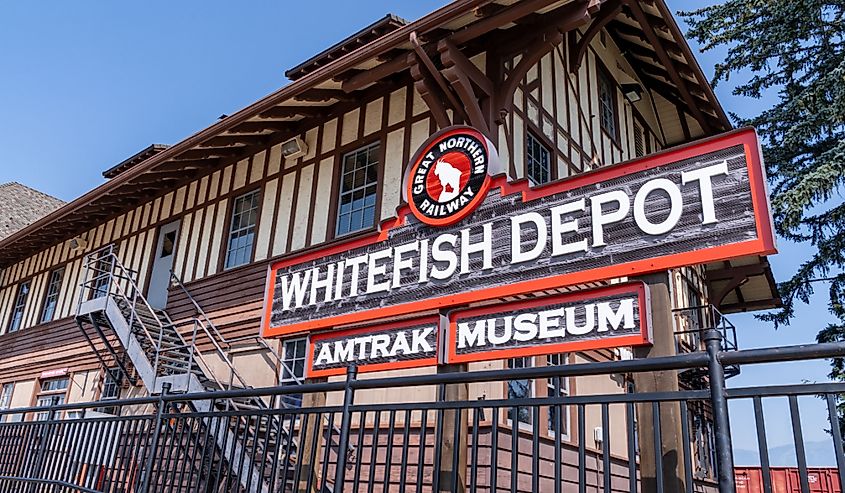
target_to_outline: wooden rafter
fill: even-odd
[[[411,77],[414,81],[414,88],[429,108],[436,123],[439,128],[444,128],[450,126],[451,122],[443,102],[443,97],[437,94],[437,89],[431,80],[431,77],[426,69],[422,65],[418,56],[414,53],[408,53]]]
[[[261,118],[293,118],[298,116],[307,117],[318,117],[324,114],[327,110],[327,108],[316,106],[276,106],[263,112],[258,116]]]
[[[199,160],[214,157],[229,157],[237,155],[242,152],[242,148],[194,148],[186,151],[177,156],[177,160]]]
[[[309,102],[325,102],[333,100],[346,102],[355,100],[355,96],[339,89],[328,89],[312,88],[296,96],[294,99],[298,101]]]
[[[247,134],[253,134],[265,131],[283,132],[288,131],[295,127],[294,122],[267,121],[249,121],[243,122],[232,128],[228,132],[231,134],[236,134],[240,133]]]
[[[443,30],[432,35],[433,29],[420,34],[421,41],[428,42],[434,38],[439,39],[447,36],[455,45],[461,45],[468,41],[506,25],[552,4],[557,0],[526,0],[514,4],[453,33]],[[358,90],[368,86],[380,80],[409,67],[407,57],[403,54],[368,70],[353,75],[342,82],[342,89],[347,92]]]
[[[198,160],[190,160],[170,161],[163,163],[152,170],[154,172],[161,172],[180,171],[211,168],[218,165],[219,161],[218,159],[203,159]]]
[[[598,14],[593,20],[577,44],[570,44],[570,49],[569,66],[570,72],[576,72],[580,66],[582,60],[586,53],[590,43],[595,36],[613,19],[619,14],[622,8],[621,0],[610,0],[602,6]]]
[[[438,69],[429,55],[420,43],[415,33],[412,32],[409,39],[414,51],[415,58],[409,61],[416,65],[417,75],[412,72],[416,87],[416,82],[424,81],[426,86],[431,86],[430,81],[435,84],[441,94],[446,100],[451,108],[456,111],[461,119],[466,119],[467,115],[461,104],[450,89],[448,84],[442,73]],[[431,107],[433,102],[438,106],[437,102],[429,101],[434,97],[430,87],[427,89],[429,100],[425,101]],[[426,82],[426,76],[430,80]],[[424,67],[425,73],[421,72]],[[422,67],[418,66],[422,63]],[[442,106],[442,102],[438,105]]]
[[[649,43],[644,33],[639,29],[624,22],[615,20],[610,23],[609,27],[619,34],[621,36],[637,39],[644,43]],[[680,59],[685,59],[680,48],[675,42],[666,39],[662,39],[664,48],[670,56]]]
[[[240,145],[247,145],[256,144],[262,142],[265,138],[264,136],[260,135],[240,134],[242,135],[223,135],[212,138],[200,144],[200,147],[216,147]]]
[[[589,21],[594,13],[598,10],[598,5],[595,0],[587,2],[574,2],[558,9],[548,15],[546,28],[537,34],[536,40],[525,49],[519,62],[507,75],[500,91],[496,96],[497,106],[496,111],[497,123],[501,124],[504,120],[504,116],[511,112],[513,103],[513,96],[517,87],[530,69],[544,56],[561,43],[564,34]]]
[[[694,118],[698,121],[705,133],[709,134],[713,132],[713,127],[697,105],[689,91],[686,82],[678,73],[675,64],[665,49],[661,40],[650,23],[648,18],[640,7],[638,0],[625,0],[631,11],[643,30],[650,44],[652,45],[665,69],[667,70],[672,81],[677,87],[680,94]]]

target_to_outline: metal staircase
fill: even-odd
[[[677,354],[705,351],[703,336],[705,331],[714,329],[721,334],[721,351],[737,351],[738,347],[735,327],[714,305],[707,305],[695,306],[673,310],[675,318],[675,338]],[[680,372],[679,377],[689,387],[695,389],[709,388],[709,377],[707,368],[694,368]],[[729,378],[739,375],[741,371],[739,365],[728,365],[724,367],[725,378]]]
[[[131,383],[140,380],[151,395],[159,394],[164,390],[175,393],[188,393],[238,389],[250,387],[234,365],[230,354],[234,343],[224,338],[177,278],[173,281],[185,291],[196,309],[198,315],[176,326],[165,311],[152,308],[138,288],[136,272],[123,266],[111,245],[87,255],[76,316],[77,324],[105,368],[117,368]],[[256,411],[271,409],[268,403],[257,397],[221,398],[193,401],[191,405],[194,412],[227,412],[225,416],[205,417],[202,424],[210,430],[211,441],[216,451],[208,456],[226,463],[230,472],[226,491],[242,491],[253,493],[289,490],[292,485],[287,478],[273,477],[278,467],[267,468],[263,465],[296,461],[298,446],[291,432],[277,416],[267,413],[256,419]],[[201,341],[213,347],[216,365],[212,366],[195,346]],[[256,336],[253,343],[278,355],[264,340]],[[276,404],[285,407],[298,407],[298,402],[282,399]],[[232,477],[236,477],[240,487],[233,489]],[[106,351],[98,350],[95,341],[99,341]]]

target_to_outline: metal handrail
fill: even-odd
[[[704,351],[701,342],[701,335],[706,331],[712,329],[717,330],[722,336],[722,351],[738,351],[738,346],[735,327],[714,305],[706,304],[673,309],[672,311],[676,318],[686,322],[694,327],[687,329],[677,330],[673,333],[677,336],[692,335],[694,339],[692,350],[697,351]],[[680,345],[681,341],[679,337],[677,341]]]
[[[143,296],[140,296],[140,289],[137,284],[137,272],[127,268],[120,262],[114,250],[114,245],[109,245],[86,255],[85,260],[83,280],[80,285],[80,295],[77,313],[79,312],[87,289],[101,291],[106,295],[113,294],[117,295],[125,301],[130,310],[130,317],[129,324],[131,328],[137,320],[148,340],[156,350],[156,359],[153,366],[155,375],[158,374],[159,355],[164,326],[155,314],[154,310]],[[139,299],[147,308],[158,324],[158,339],[154,338],[143,319],[138,314],[136,307]],[[96,282],[105,277],[109,280],[102,286],[88,286],[91,282]],[[103,261],[109,261],[109,269],[106,273],[99,265]],[[115,282],[115,279],[126,281],[129,286],[129,293],[120,282]],[[101,273],[90,280],[89,275],[92,271]],[[119,268],[119,274],[114,273]]]
[[[171,278],[175,285],[179,287],[193,306],[197,314],[201,316],[202,320],[197,317],[193,318],[203,327],[204,331],[211,340],[218,352],[222,351],[221,345],[225,345],[227,349],[226,355],[221,355],[233,372],[237,373],[233,363],[228,357],[234,345],[239,342],[250,340],[254,341],[260,346],[267,350],[275,357],[277,362],[292,378],[296,385],[305,385],[304,381],[297,376],[291,367],[287,365],[279,353],[268,344],[265,339],[257,335],[250,335],[229,339],[225,338],[179,278],[175,273],[170,271]],[[340,428],[329,420],[328,416],[324,416],[324,420],[338,433]],[[347,456],[355,453],[355,447],[350,444],[347,450]],[[287,407],[287,403],[282,395],[279,402]],[[212,332],[219,338],[220,344],[212,338]],[[205,327],[206,323],[212,328],[211,332]],[[242,379],[243,387],[250,387]],[[197,352],[201,359],[201,353]]]
[[[206,313],[184,285],[181,280],[175,273],[171,271],[171,278],[175,285],[180,288],[204,322],[209,325],[221,344],[225,345],[227,350],[231,351],[235,343],[247,340],[253,340],[260,346],[269,351],[275,357],[278,364],[286,370],[292,376],[294,381],[299,385],[304,384],[304,381],[296,376],[293,371],[284,361],[280,354],[274,349],[261,337],[257,335],[251,335],[230,339],[225,338]],[[215,347],[221,347],[212,337]],[[229,358],[223,358],[228,362]],[[206,331],[210,338],[211,334]]]

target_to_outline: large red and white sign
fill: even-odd
[[[776,253],[765,179],[756,135],[752,129],[743,129],[534,188],[524,180],[511,183],[502,175],[490,178],[486,197],[457,208],[461,217],[435,226],[409,204],[399,208],[396,217],[382,222],[378,231],[321,249],[292,255],[269,266],[262,333],[265,337],[282,336],[403,315],[443,309],[581,283],[642,274],[683,266],[744,256]],[[445,175],[442,189],[429,185],[438,157],[421,151],[410,165],[410,172],[422,165],[427,171],[406,173],[410,192],[417,180],[426,185],[423,200],[448,199],[443,192],[462,194],[466,186],[464,170],[446,145],[440,157],[456,162],[449,166],[461,170],[460,180]],[[442,141],[445,131],[422,146],[423,151]],[[462,150],[475,143],[464,139]],[[420,158],[431,161],[424,166]]]

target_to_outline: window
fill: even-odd
[[[508,383],[508,399],[521,399],[533,397],[533,386],[531,380],[510,380]],[[520,424],[532,425],[533,415],[532,408],[528,407],[518,407],[518,420]],[[532,366],[532,357],[520,357],[508,360],[508,368],[528,368]],[[513,421],[514,408],[509,408],[508,413],[508,420]]]
[[[53,320],[58,302],[63,275],[63,269],[56,269],[50,273],[50,275],[48,283],[41,315],[41,323],[48,322]]]
[[[376,143],[347,154],[343,156],[335,234],[340,236],[374,226],[376,217],[375,212],[377,193],[380,144]]]
[[[25,307],[30,290],[30,281],[26,281],[19,284],[18,291],[11,315],[8,328],[8,332],[14,332],[20,329],[22,324]]]
[[[93,283],[91,284],[92,290],[90,299],[94,299],[102,297],[108,294],[112,268],[112,263],[113,259],[111,255],[113,251],[112,247],[107,247],[94,254],[96,257],[93,267]]]
[[[705,415],[704,410],[699,407],[692,412],[692,421],[694,437],[695,459],[695,477],[699,479],[711,478],[715,477],[714,465],[716,464],[715,457],[714,436],[713,423]]]
[[[549,433],[554,435],[555,429],[555,422],[557,418],[557,412],[561,413],[560,427],[561,437],[569,436],[569,424],[567,408],[564,406],[550,406],[549,408],[547,424]],[[565,377],[547,378],[547,396],[552,397],[560,397],[569,395],[569,379]],[[547,364],[550,366],[559,366],[567,363],[567,354],[555,354],[547,356]]]
[[[617,139],[617,121],[615,95],[615,88],[608,75],[603,69],[598,69],[598,79],[600,123],[602,129],[606,131],[613,139]]]
[[[41,407],[52,406],[64,404],[65,400],[65,396],[69,385],[69,377],[63,377],[48,379],[41,382],[40,392],[36,400],[36,406]],[[35,419],[38,421],[48,420],[50,416],[50,411],[44,411],[36,414]]]
[[[551,166],[550,161],[550,152],[548,148],[542,144],[540,140],[531,133],[527,133],[526,170],[526,176],[536,185],[544,184],[552,180]]]
[[[253,247],[259,206],[260,190],[254,191],[237,197],[234,201],[224,268],[228,269],[249,263],[252,259]]]
[[[104,374],[104,381],[100,397],[100,401],[106,401],[115,400],[119,398],[122,382],[122,373],[119,368],[116,367],[112,368],[108,368]],[[110,414],[118,414],[118,408],[113,406],[108,406],[97,409],[100,412]]]
[[[10,409],[11,405],[12,394],[14,389],[14,383],[5,383],[0,390],[0,411],[4,411]],[[0,423],[6,421],[8,415],[0,415]]]
[[[176,231],[171,231],[164,234],[162,242],[162,246],[160,254],[160,258],[169,256],[173,254],[176,237]]]
[[[634,124],[634,138],[635,156],[638,157],[644,156],[645,154],[644,131],[642,127],[639,123],[635,121]]]
[[[293,385],[302,383],[304,376],[306,354],[307,342],[306,338],[284,340],[282,351],[282,365],[280,379],[280,385]],[[288,394],[283,397],[289,405],[297,406],[301,406],[302,394]]]

